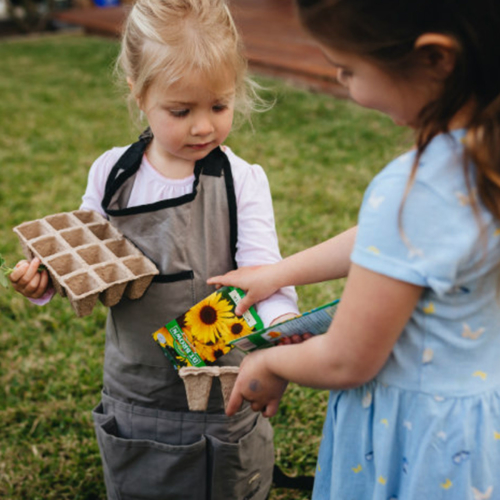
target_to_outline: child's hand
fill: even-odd
[[[284,337],[280,339],[276,345],[285,345],[296,344],[301,343],[313,337],[313,335],[309,333],[306,333],[302,334],[295,334],[289,337]]]
[[[254,304],[267,298],[277,291],[281,287],[273,282],[271,270],[273,269],[273,265],[265,265],[259,266],[243,267],[228,273],[222,276],[216,276],[208,279],[207,283],[211,285],[224,286],[234,286],[242,289],[245,293],[245,297],[240,301],[235,310],[235,312],[239,317]]]
[[[303,341],[307,340],[313,336],[312,334],[308,333],[304,333],[302,334],[295,334],[289,337],[283,337],[278,341],[276,345],[285,345],[302,343]],[[286,313],[274,319],[269,325],[272,326],[286,321],[294,318],[298,316],[293,313]]]
[[[226,410],[228,416],[234,415],[239,409],[244,400],[250,401],[253,411],[261,411],[264,417],[271,417],[276,414],[281,398],[286,388],[288,382],[272,373],[267,369],[265,360],[267,351],[257,351],[246,356],[241,364],[239,373]]]
[[[49,277],[46,270],[39,271],[40,261],[38,258],[34,258],[31,262],[24,260],[18,262],[9,277],[13,287],[16,291],[28,298],[37,299],[41,297],[47,290],[49,283]]]

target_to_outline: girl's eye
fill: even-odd
[[[213,111],[216,112],[221,112],[227,109],[227,105],[225,105],[219,104],[221,105],[217,105],[213,106]]]
[[[182,109],[180,110],[171,110],[169,111],[172,116],[177,117],[184,117],[188,115],[189,111],[189,109]]]

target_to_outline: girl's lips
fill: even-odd
[[[207,142],[209,143],[197,144],[192,144],[190,147],[193,149],[199,150],[200,149],[204,149],[208,147],[211,143],[212,142]]]

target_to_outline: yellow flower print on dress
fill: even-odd
[[[433,302],[429,302],[427,306],[423,308],[424,313],[427,314],[434,314],[435,312],[435,307]]]
[[[446,490],[451,488],[453,484],[451,480],[448,477],[445,482],[440,484],[441,487]]]
[[[232,305],[220,294],[212,294],[189,310],[186,314],[185,319],[186,326],[190,329],[193,337],[198,341],[205,344],[210,343],[215,344],[223,335],[228,333],[228,326],[227,322],[234,317]]]
[[[474,377],[478,377],[482,379],[483,381],[486,380],[488,374],[483,371],[475,371],[472,376]]]

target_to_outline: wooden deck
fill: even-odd
[[[345,91],[336,81],[336,70],[328,62],[321,51],[304,31],[297,20],[294,10],[292,0],[230,0],[230,7],[245,44],[246,52],[252,71],[261,74],[283,78],[294,84],[313,90],[329,93],[345,98]],[[56,18],[65,22],[83,27],[87,32],[109,36],[119,36],[130,6],[126,4],[117,7],[74,9],[57,13]]]

